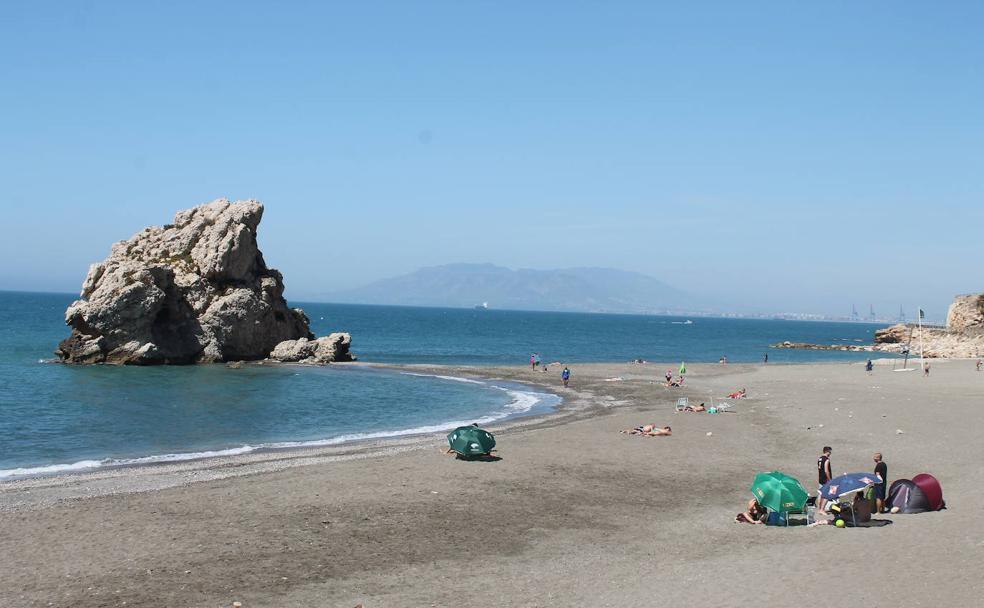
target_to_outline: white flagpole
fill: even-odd
[[[918,324],[920,335],[920,358],[921,366],[925,371],[925,365],[923,353],[923,335],[921,327],[921,322],[923,315],[923,309],[920,307],[918,307],[917,317],[918,319]]]

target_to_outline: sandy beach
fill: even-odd
[[[417,368],[448,374],[501,378],[543,385],[566,398],[560,413],[497,427],[499,462],[464,462],[445,455],[441,436],[105,471],[0,483],[0,605],[5,606],[262,606],[457,606],[470,601],[488,606],[788,606],[803,603],[926,606],[978,605],[984,585],[974,569],[984,555],[979,516],[984,498],[984,472],[978,463],[984,380],[971,361],[934,361],[928,379],[919,372],[897,373],[882,364],[868,377],[860,364],[788,365],[690,365],[685,389],[658,385],[668,365],[602,364],[576,366],[570,390],[561,386],[558,367],[547,375],[524,368]],[[894,522],[878,529],[778,528],[734,524],[755,472],[780,469],[816,488],[816,457],[824,444],[833,446],[833,473],[872,470],[875,450],[885,454],[890,480],[929,471],[941,481],[949,509],[938,513],[877,516]],[[711,403],[744,386],[750,398],[736,403],[734,414],[674,413],[677,397]],[[618,430],[650,422],[673,426],[672,437],[647,438],[620,434]]]

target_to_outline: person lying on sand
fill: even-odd
[[[701,403],[697,406],[688,406],[684,408],[684,412],[705,412],[707,409],[704,403]]]
[[[747,389],[743,388],[738,391],[728,395],[728,398],[733,399],[741,399],[746,397],[746,390]]]
[[[644,425],[630,429],[621,430],[620,433],[637,435],[656,436],[666,436],[672,434],[671,427],[659,427],[654,423],[650,424]]]
[[[753,499],[748,501],[747,510],[736,515],[735,520],[736,523],[760,524],[764,524],[765,517],[767,516],[767,511],[757,500]]]

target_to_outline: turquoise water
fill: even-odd
[[[247,365],[237,370],[221,365],[170,367],[69,366],[47,363],[57,342],[68,335],[62,316],[73,295],[0,292],[0,479],[21,475],[110,465],[171,460],[268,448],[336,443],[353,439],[410,434],[546,411],[556,405],[557,398],[521,386],[345,367],[314,368]],[[876,325],[694,318],[687,326],[682,318],[316,304],[303,304],[317,335],[343,330],[353,333],[353,351],[364,361],[403,363],[470,364],[524,364],[535,350],[546,362],[625,361],[636,358],[658,361],[714,361],[726,354],[731,362],[760,361],[769,344],[785,340],[830,343],[870,342]],[[771,350],[770,363],[862,359],[863,353]]]

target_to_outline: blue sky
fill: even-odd
[[[982,3],[852,2],[593,3],[569,2],[157,3],[3,3],[0,7],[0,194],[4,220],[0,228],[0,289],[77,290],[89,264],[105,257],[111,244],[150,224],[167,224],[175,211],[219,197],[260,199],[268,206],[259,238],[268,263],[285,272],[288,298],[303,299],[433,264],[488,261],[510,267],[610,266],[650,274],[682,289],[769,311],[848,312],[852,303],[885,311],[921,304],[938,318],[954,294],[983,290],[980,241],[984,217],[984,39],[978,34],[984,11]]]

